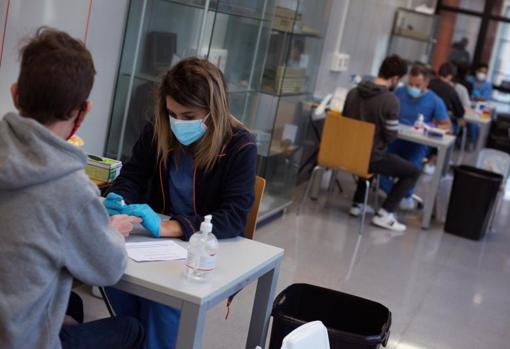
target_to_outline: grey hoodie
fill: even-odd
[[[387,87],[375,84],[371,81],[364,81],[354,88],[350,90],[346,98],[342,115],[349,117],[373,123],[376,127],[373,146],[372,157],[372,161],[379,160],[386,150],[388,144],[392,142],[397,138],[398,132],[400,105],[397,98]]]
[[[109,218],[99,199],[98,190],[86,176],[83,170],[86,163],[86,156],[82,151],[60,139],[36,121],[12,113],[6,115],[0,122],[0,348],[33,349],[60,348],[59,332],[63,322],[73,277],[91,285],[111,285],[117,282],[124,272],[127,261],[123,237],[109,225]]]

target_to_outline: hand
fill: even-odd
[[[161,224],[160,235],[163,237],[171,237],[175,238],[182,237],[183,235],[182,228],[179,222],[175,220],[168,220],[166,221],[162,221]]]
[[[125,214],[127,206],[124,202],[124,198],[121,196],[115,193],[109,193],[103,202],[103,204],[108,212],[111,216],[116,215]]]
[[[140,218],[126,215],[113,215],[110,222],[113,227],[118,231],[125,237],[128,237],[130,233],[133,229],[134,228],[134,224],[139,224],[143,221]]]
[[[161,220],[158,214],[153,211],[151,207],[146,204],[131,204],[125,209],[125,213],[131,216],[141,217],[142,221],[142,225],[155,237],[160,237],[160,228]]]

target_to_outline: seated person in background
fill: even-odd
[[[381,174],[398,179],[388,195],[381,208],[373,218],[372,223],[383,228],[399,231],[404,231],[406,226],[398,222],[393,214],[407,191],[414,187],[420,173],[419,169],[411,163],[396,155],[386,153],[387,145],[397,138],[398,131],[399,101],[391,91],[397,85],[399,81],[407,72],[407,63],[401,58],[397,56],[389,56],[382,62],[377,78],[373,81],[364,81],[348,92],[343,111],[344,116],[373,123],[376,127],[369,171],[375,174]],[[366,188],[364,181],[360,179],[353,200],[353,204],[349,214],[359,216],[362,211]]]
[[[147,123],[132,152],[132,157],[123,167],[104,203],[113,212],[123,209],[116,202],[124,198],[126,203],[135,204],[144,209],[131,214],[142,216],[144,226],[156,237],[174,237],[188,240],[194,232],[198,231],[205,215],[212,214],[213,232],[218,239],[232,238],[243,234],[248,213],[254,201],[254,192],[257,150],[254,139],[244,125],[231,114],[229,105],[227,87],[222,73],[217,67],[206,60],[195,58],[187,58],[178,63],[165,74],[160,85],[156,102],[156,113],[154,122]],[[108,296],[117,314],[134,316],[142,322],[147,333],[146,346],[152,349],[175,348],[181,312],[168,306],[112,289],[107,289]],[[152,209],[159,213],[170,215],[170,219],[162,221]]]
[[[464,82],[464,76],[461,72],[462,68],[462,65],[457,65],[455,70],[455,74],[452,80],[452,84],[459,97],[460,100],[464,108],[465,112],[472,108],[469,89]],[[471,87],[472,89],[472,84],[468,83]]]
[[[442,99],[445,104],[451,119],[456,126],[460,121],[463,124],[462,120],[465,110],[457,92],[453,86],[452,81],[455,74],[455,67],[450,63],[445,63],[440,66],[437,77],[431,80],[429,85],[429,89],[434,92]]]
[[[455,72],[455,66],[450,63],[445,63],[440,66],[438,73],[438,76],[431,80],[429,84],[429,89],[437,94],[442,99],[446,106],[454,129],[454,134],[457,134],[459,127],[465,126],[464,115],[465,111],[458,94],[453,86],[452,82]],[[433,174],[435,170],[435,166],[437,150],[433,148],[429,156],[429,160],[425,166],[423,172],[429,175]]]
[[[451,130],[451,124],[445,104],[434,92],[428,89],[429,77],[427,68],[421,65],[416,65],[411,68],[408,78],[408,82],[407,86],[398,88],[395,93],[400,102],[400,111],[399,120],[402,124],[411,126],[415,124],[419,114],[423,114],[425,123],[434,123],[440,128],[449,131]],[[388,152],[391,154],[396,154],[413,163],[417,168],[422,169],[424,160],[429,152],[429,148],[423,145],[399,139],[388,145]],[[414,187],[406,193],[400,205],[401,209],[413,209],[415,206],[412,196],[414,192]],[[386,193],[390,192],[393,186],[393,181],[390,177],[382,176],[380,180],[381,187]]]
[[[2,348],[79,348],[141,348],[144,340],[143,328],[134,318],[114,317],[82,324],[67,324],[64,320],[74,277],[90,285],[113,285],[123,276],[127,261],[123,234],[128,234],[139,219],[135,217],[115,216],[110,219],[99,197],[99,191],[83,172],[88,158],[82,150],[66,142],[77,130],[91,109],[91,102],[87,100],[94,81],[95,69],[91,55],[83,43],[62,32],[42,27],[21,50],[21,67],[17,82],[11,86],[12,99],[19,113],[8,113],[0,122],[0,234],[0,343]]]
[[[471,97],[472,101],[488,101],[492,99],[492,94],[493,90],[492,85],[487,79],[488,69],[488,65],[484,63],[480,63],[476,68],[474,76],[469,76],[468,79],[473,85]],[[468,133],[470,136],[469,145],[472,149],[477,142],[479,135],[479,126],[474,124],[468,124]]]
[[[488,70],[488,65],[485,63],[480,63],[476,68],[474,77],[473,74],[466,79],[471,83],[472,83],[473,87],[471,95],[473,101],[488,101],[492,99],[492,84],[487,80]]]

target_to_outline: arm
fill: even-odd
[[[224,183],[222,183],[221,202],[220,206],[214,211],[209,213],[213,216],[213,232],[218,239],[223,239],[236,237],[242,234],[244,230],[248,213],[252,206],[254,199],[254,193],[256,166],[257,150],[255,144],[250,142],[242,145],[232,159],[227,170]],[[180,225],[184,239],[189,239],[194,232],[198,230],[204,217],[198,215],[192,216],[184,216],[180,215],[172,218]]]
[[[383,113],[382,122],[382,134],[384,142],[388,144],[396,140],[398,136],[399,124],[400,105],[398,99],[392,94],[390,95],[394,98],[388,99],[388,103]]]
[[[437,126],[439,128],[448,131],[446,132],[451,132],[452,128],[452,124],[450,119],[448,113],[447,109],[443,101],[438,97],[436,97],[436,103],[434,111],[434,122]]]
[[[481,94],[483,98],[485,101],[489,101],[492,99],[492,95],[493,91],[492,85],[489,81],[485,81],[485,82],[481,87]]]
[[[123,165],[120,174],[114,182],[109,191],[120,195],[124,197],[127,203],[136,203],[143,202],[143,199],[147,192],[149,183],[154,174],[157,169],[157,151],[154,145],[153,138],[153,127],[151,123],[147,122],[138,140],[133,148],[131,157],[128,162]]]
[[[62,239],[63,263],[72,276],[87,284],[102,286],[113,285],[120,279],[124,272],[127,264],[127,256],[124,245],[124,237],[111,226],[109,217],[98,197],[84,201],[78,212],[73,215],[68,226],[64,228]]]

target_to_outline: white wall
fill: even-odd
[[[88,118],[78,133],[85,141],[85,150],[91,154],[103,155],[109,125],[118,68],[124,35],[124,29],[129,4],[129,0],[94,0],[90,21],[87,44],[93,56],[97,73],[95,83],[90,98],[93,103],[93,109]]]
[[[341,23],[340,19],[344,10],[346,0],[334,0],[333,3],[323,50],[323,54],[315,94],[321,97],[334,91],[337,86],[350,87],[350,78],[352,74],[368,75],[367,74],[375,75],[380,64],[386,55],[389,38],[393,22],[395,11],[398,7],[405,7],[410,4],[408,0],[351,0],[341,45],[341,52],[350,54],[350,63],[348,71],[340,73],[330,72],[331,62],[335,49]]]
[[[86,141],[85,150],[95,154],[102,154],[109,122],[111,103],[122,39],[128,0],[118,0],[112,1],[98,0],[0,0],[0,38],[5,36],[3,56],[0,62],[0,117],[9,111],[14,110],[9,91],[9,87],[17,78],[19,67],[18,50],[22,41],[31,35],[38,27],[45,25],[64,30],[73,36],[84,40],[87,35],[87,44],[94,57],[97,73],[95,85],[91,95],[94,105],[93,110],[88,119],[78,133]],[[3,24],[6,19],[7,24],[5,32]],[[9,6],[9,14],[6,18],[6,10]],[[89,7],[91,10],[89,18]]]

